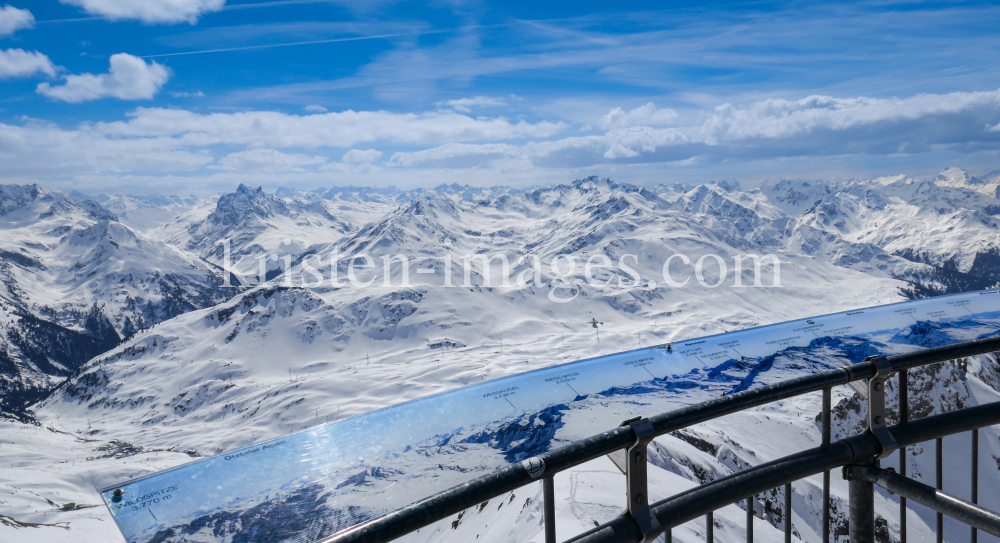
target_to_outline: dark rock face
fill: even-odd
[[[85,209],[86,209],[91,218],[98,221],[102,221],[106,220],[111,221],[118,221],[118,216],[103,207],[98,203],[92,200],[85,200],[79,203]]]
[[[994,248],[986,252],[977,253],[974,263],[967,272],[958,271],[958,263],[954,260],[945,262],[941,265],[935,265],[931,263],[928,255],[917,253],[911,250],[900,251],[895,254],[910,261],[933,266],[933,272],[924,278],[900,278],[909,282],[913,287],[902,292],[911,299],[924,298],[940,295],[988,289],[1000,280],[1000,249]],[[944,285],[939,287],[933,285]]]
[[[967,273],[983,280],[987,283],[995,283],[1000,282],[1000,248],[994,248],[989,251],[977,253],[975,260]]]
[[[254,218],[267,218],[276,215],[289,215],[291,210],[279,199],[263,192],[261,187],[254,189],[241,183],[235,192],[222,195],[218,201],[216,209],[209,215],[207,220],[215,225],[226,226],[236,226]]]
[[[0,216],[8,214],[12,210],[22,207],[35,200],[41,197],[42,192],[38,185],[2,185],[0,188]]]
[[[0,412],[22,414],[25,408],[46,396],[52,387],[53,378],[66,378],[90,359],[116,346],[121,340],[104,315],[95,309],[86,321],[91,329],[86,332],[79,332],[42,319],[28,313],[18,313],[15,320],[4,329],[7,345],[0,344]]]

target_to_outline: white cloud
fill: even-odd
[[[352,164],[372,163],[377,161],[381,157],[382,153],[374,149],[363,150],[355,149],[350,149],[342,158],[342,162]]]
[[[220,11],[225,6],[225,0],[59,0],[63,3],[77,6],[82,8],[88,13],[114,20],[138,20],[148,24],[163,23],[174,23],[187,22],[194,25],[202,13]]]
[[[5,4],[0,10],[0,36],[12,34],[20,29],[29,28],[33,27],[35,20],[31,12],[26,9],[19,9]]]
[[[1000,121],[1000,91],[921,95],[903,99],[841,98],[813,96],[798,100],[763,100],[740,108],[726,103],[708,112],[701,124],[679,127],[659,128],[636,126],[611,130],[602,135],[535,141],[518,146],[502,144],[447,144],[421,151],[395,153],[389,162],[395,166],[416,166],[427,164],[442,167],[469,167],[490,162],[501,156],[512,159],[530,160],[537,165],[571,167],[582,167],[609,161],[681,162],[699,156],[748,160],[781,156],[810,156],[848,154],[896,154],[902,144],[912,153],[950,146],[958,150],[985,145],[1000,149],[999,129],[983,129],[982,120]]]
[[[325,157],[300,154],[290,154],[271,149],[252,149],[230,154],[218,161],[218,165],[212,168],[233,171],[257,171],[270,172],[303,171],[304,166],[325,164],[327,160]]]
[[[665,127],[631,126],[588,136],[558,137],[564,123],[511,121],[503,118],[474,118],[448,110],[420,113],[350,111],[305,115],[261,111],[203,114],[178,109],[136,108],[123,121],[82,124],[73,130],[32,122],[24,126],[0,125],[0,177],[78,175],[94,175],[98,172],[197,172],[222,176],[254,175],[317,180],[374,175],[387,166],[404,179],[424,178],[476,169],[486,176],[502,172],[526,176],[576,175],[601,168],[610,173],[643,164],[699,165],[728,164],[730,168],[774,159],[799,158],[803,163],[829,156],[831,161],[898,156],[901,151],[933,158],[941,153],[995,153],[1000,147],[1000,101],[1000,91],[889,98],[838,98],[814,96],[796,100],[767,100],[738,105],[726,104],[701,112],[686,112],[685,118],[698,118],[699,122]],[[338,148],[346,151],[340,161],[314,155],[317,148]],[[214,148],[239,146],[243,149],[215,160]],[[376,148],[391,146],[398,150],[387,160]]]
[[[347,111],[299,116],[267,111],[201,114],[178,109],[138,108],[129,114],[133,118],[126,122],[96,123],[92,129],[104,134],[119,137],[143,137],[166,136],[177,138],[179,144],[190,145],[238,144],[254,147],[288,148],[352,147],[358,144],[376,141],[430,145],[454,141],[495,140],[550,137],[564,129],[566,124],[547,122],[530,123],[523,121],[513,123],[504,118],[474,118],[449,111],[419,113],[395,113],[383,111]]]
[[[465,98],[445,101],[445,104],[460,112],[466,113],[470,112],[472,107],[478,107],[499,106],[508,105],[503,101],[498,99],[482,96],[477,96],[473,98]]]
[[[192,92],[178,92],[170,92],[171,96],[180,98],[189,97],[205,97],[205,95],[202,91]]]
[[[670,124],[677,116],[676,112],[670,108],[657,110],[652,102],[626,112],[620,107],[616,107],[601,118],[601,125],[602,129],[625,128],[636,126],[657,126]]]
[[[856,127],[915,120],[930,117],[971,112],[984,108],[995,111],[1000,107],[1000,91],[965,93],[961,92],[939,95],[925,94],[903,99],[897,98],[879,99],[863,97],[845,99],[814,95],[800,100],[771,99],[753,103],[749,107],[739,108],[726,104],[716,107],[699,130],[699,135],[704,141],[712,143],[750,138],[785,138],[820,130],[842,131]]]
[[[414,152],[398,152],[393,154],[389,161],[389,165],[406,167],[431,162],[439,163],[462,158],[476,157],[482,159],[494,159],[500,157],[518,157],[524,154],[521,147],[507,144],[469,144],[449,143],[438,147]]]
[[[31,120],[25,126],[17,126],[0,123],[0,162],[4,165],[0,172],[4,178],[29,178],[100,173],[177,172],[195,171],[213,162],[214,158],[204,150],[180,150],[175,142],[167,138],[115,139],[81,130],[66,130],[58,126]]]
[[[313,105],[308,105],[303,108],[306,112],[315,113],[324,113],[328,112],[328,109],[320,105],[311,104]]]
[[[35,51],[30,52],[20,49],[8,49],[6,50],[0,50],[0,78],[23,77],[30,76],[36,73],[40,72],[55,77],[57,69],[46,55]]]
[[[367,175],[376,174],[382,171],[381,167],[374,163],[362,163],[330,162],[319,167],[319,172],[335,172],[338,174],[362,174]]]
[[[126,100],[151,99],[167,81],[171,74],[169,69],[152,61],[148,64],[140,58],[124,53],[111,55],[109,73],[97,75],[92,74],[72,75],[65,76],[65,85],[54,87],[44,82],[37,87],[37,92],[55,99],[76,103],[104,98],[116,98]]]
[[[396,152],[389,160],[390,165],[407,167],[427,164],[443,167],[471,167],[499,159],[541,161],[555,157],[569,157],[574,166],[586,166],[602,162],[601,158],[608,159],[633,158],[645,153],[656,151],[660,147],[688,142],[683,135],[672,129],[660,130],[647,127],[635,127],[627,129],[616,130],[597,136],[572,137],[551,141],[530,142],[520,146],[507,144],[445,144],[434,148],[413,152]]]

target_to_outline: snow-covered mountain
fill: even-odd
[[[966,189],[975,191],[994,198],[1000,198],[1000,170],[995,170],[987,172],[980,177],[970,175],[964,170],[952,167],[945,170],[932,180],[936,185]]]
[[[312,244],[335,241],[352,229],[352,225],[334,216],[322,198],[283,199],[241,184],[234,193],[222,194],[213,207],[205,206],[198,207],[171,220],[151,235],[165,242],[196,254],[218,265],[222,265],[225,257],[225,245],[219,242],[228,240],[235,273],[248,277],[244,281],[257,281],[261,264],[271,273],[266,274],[269,279],[282,270],[279,263],[266,259],[266,255],[282,253],[296,255]],[[258,261],[263,255],[265,262]]]
[[[9,463],[0,461],[0,540],[38,542],[70,535],[75,541],[121,541],[93,487],[178,465],[191,459],[429,394],[562,362],[685,338],[934,294],[984,288],[1000,281],[1000,201],[987,190],[996,176],[963,177],[950,170],[926,182],[900,177],[832,183],[782,181],[746,191],[733,182],[642,187],[595,178],[529,190],[451,186],[412,191],[347,188],[306,192],[284,189],[274,195],[243,185],[215,200],[179,200],[178,215],[141,233],[95,202],[80,202],[37,187],[0,187],[0,222],[7,235],[0,242],[0,296],[9,360],[0,357],[0,368],[16,368],[10,381],[32,386],[22,416],[32,424],[0,422],[0,449]],[[658,440],[654,488],[683,488],[814,442],[818,397],[781,403]],[[414,541],[538,540],[540,489],[525,492],[420,533]],[[620,513],[620,476],[609,461],[581,467],[558,484],[560,526],[576,533]],[[1000,383],[983,357],[963,382],[943,367],[928,375],[920,394],[992,402]],[[781,258],[781,288],[771,288],[774,265],[762,266],[763,288],[734,288],[733,255],[774,254]],[[724,287],[702,288],[690,267],[675,259],[671,272],[684,288],[665,283],[662,265],[674,253],[695,260],[718,253],[729,263],[724,277],[709,257],[705,280]],[[817,483],[813,481],[795,491],[795,527],[806,541],[815,534]],[[240,285],[255,284],[261,256],[279,256],[265,261],[269,285],[222,289],[223,239],[229,239]],[[743,513],[736,506],[720,511],[716,536],[740,539]],[[776,540],[777,496],[765,496],[757,536]],[[860,421],[851,389],[836,392],[844,433]],[[373,286],[357,289],[347,280],[350,256],[371,255],[374,265],[357,273]],[[505,285],[501,259],[473,261],[466,287],[462,255],[502,255],[510,268]],[[395,258],[386,282],[381,257],[408,256],[409,286]],[[703,537],[694,522],[674,534],[681,542]],[[612,265],[592,268],[590,281],[584,263],[604,256]],[[915,470],[931,474],[925,453],[914,457]],[[555,292],[567,303],[553,303],[551,285],[557,276],[566,287]],[[331,258],[336,254],[339,286],[332,286]],[[741,281],[751,286],[755,276],[744,266]],[[933,523],[922,517],[910,537]],[[123,208],[135,202],[105,197]],[[534,256],[543,263],[534,282]],[[839,500],[846,498],[846,487],[834,487]],[[283,275],[285,255],[293,268]],[[453,255],[450,271],[441,258]],[[561,269],[549,264],[562,255]]]
[[[972,185],[948,182],[955,179],[954,171],[948,170],[949,176],[942,175],[932,181],[916,181],[906,178],[850,183],[835,189],[828,185],[817,188],[815,194],[796,196],[812,203],[798,218],[799,223],[806,224],[844,241],[869,245],[913,262],[928,264],[935,267],[930,276],[915,277],[915,289],[930,288],[930,292],[947,292],[983,288],[1000,280],[996,274],[1000,244],[998,233],[1000,209],[995,198],[973,190]],[[763,191],[775,194],[786,189],[780,184],[765,187]],[[781,202],[781,197],[776,194],[775,201]],[[932,282],[942,286],[929,287]]]
[[[117,221],[118,217],[93,201],[78,202],[62,194],[32,185],[22,186],[0,186],[0,226],[5,234],[0,241],[0,309],[4,327],[0,331],[0,358],[6,362],[0,372],[0,389],[3,393],[2,410],[15,412],[73,372],[80,365],[143,328],[199,308],[213,305],[231,296],[237,290],[224,288],[221,270],[187,252],[144,236]]]

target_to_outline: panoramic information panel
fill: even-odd
[[[631,416],[650,416],[726,394],[859,362],[873,354],[889,355],[1000,335],[1000,291],[992,290],[920,300],[805,319],[589,359],[483,383],[328,424],[202,460],[100,491],[121,531],[130,543],[229,542],[238,531],[245,540],[312,542],[511,464],[614,427]]]

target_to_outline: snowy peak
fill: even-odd
[[[193,309],[216,304],[237,291],[222,289],[223,271],[183,250],[145,236],[120,223],[106,219],[89,224],[82,222],[75,228],[67,228],[65,236],[46,244],[36,244],[27,239],[3,241],[0,246],[13,242],[3,254],[17,255],[4,270],[7,284],[15,286],[23,310],[73,329],[83,330],[85,314],[95,303],[99,305],[123,338],[137,330]]]
[[[223,287],[223,272],[196,256],[162,242],[148,238],[117,221],[117,216],[93,200],[79,202],[57,191],[49,191],[34,185],[0,185],[0,227],[5,231],[0,246],[0,359],[11,362],[0,368],[0,395],[14,399],[9,402],[0,401],[0,409],[19,409],[22,402],[37,398],[89,359],[141,329],[201,307],[211,306],[233,295],[237,290]]]
[[[946,169],[933,179],[933,182],[941,186],[964,187],[981,185],[985,184],[983,180],[974,176],[970,176],[966,171],[959,168],[951,167]]]
[[[275,195],[281,198],[299,199],[310,195],[332,201],[356,203],[360,202],[371,203],[382,203],[389,204],[393,203],[405,193],[394,186],[383,188],[371,187],[343,186],[312,190],[306,193],[287,188],[279,188]]]
[[[627,207],[651,208],[666,205],[665,201],[653,191],[639,186],[616,182],[610,179],[592,176],[576,180],[568,185],[561,185],[539,189],[526,194],[511,194],[510,198],[521,198],[534,209],[530,212],[537,214],[549,212],[553,217],[580,210],[585,210],[592,214],[596,208],[601,213],[618,213],[613,209],[623,210]]]
[[[222,195],[219,199],[215,210],[207,218],[208,222],[221,227],[234,227],[254,218],[265,219],[278,215],[289,216],[291,213],[287,206],[279,199],[263,192],[261,187],[254,189],[241,183],[235,192]]]
[[[780,208],[789,215],[794,217],[800,215],[827,196],[835,192],[836,188],[835,184],[804,181],[782,180],[778,182],[766,182],[761,186],[761,190],[772,204]]]
[[[453,202],[447,199],[441,198],[422,198],[413,202],[402,208],[398,215],[401,216],[427,216],[435,219],[439,219],[445,216],[455,219],[459,219],[459,210]]]
[[[35,185],[0,185],[0,226],[7,229],[23,227],[44,220],[51,222],[60,220],[69,222],[84,221],[117,220],[116,215],[103,208],[96,202],[90,200],[76,201],[57,191],[50,191]]]
[[[373,251],[382,254],[390,254],[394,252],[425,254],[429,251],[436,252],[456,242],[463,231],[463,224],[468,227],[468,223],[463,223],[462,212],[458,205],[448,197],[438,196],[426,196],[396,209],[382,220],[368,225],[355,234],[344,240],[344,250],[351,253],[369,252]]]
[[[804,213],[800,219],[802,223],[810,225],[822,230],[834,230],[842,234],[848,234],[853,232],[861,226],[857,223],[866,219],[869,211],[879,209],[885,205],[880,198],[872,198],[872,194],[866,194],[862,197],[847,193],[839,192],[822,199]],[[873,200],[874,206],[866,205]]]
[[[964,170],[952,167],[943,171],[931,181],[935,184],[942,187],[951,187],[972,190],[994,198],[1000,198],[1000,170],[990,172],[986,174],[985,179],[970,175]]]
[[[315,194],[294,192],[286,189],[281,192],[290,196],[282,198],[266,193],[262,189],[240,184],[236,191],[220,196],[213,210],[201,205],[168,222],[150,234],[158,239],[192,252],[219,266],[224,266],[227,243],[235,272],[253,282],[259,271],[259,258],[268,259],[265,264],[268,278],[280,272],[280,267],[271,256],[288,254],[297,257],[314,246],[335,242],[356,228],[347,221],[338,219],[332,211],[339,212],[332,203]]]
[[[107,220],[102,220],[87,228],[75,231],[66,239],[66,243],[76,246],[92,246],[102,244],[118,249],[122,247],[136,247],[140,242],[135,232],[120,223]]]
[[[30,203],[38,200],[42,197],[43,191],[36,185],[0,185],[0,215],[5,215],[14,209],[26,206]]]
[[[744,249],[746,242],[759,246],[767,246],[774,245],[776,239],[780,237],[785,220],[776,221],[760,215],[745,202],[736,201],[733,194],[728,193],[724,194],[713,188],[706,185],[702,185],[686,193],[673,204],[685,213],[711,216],[710,229],[712,234],[724,237],[731,246]]]

